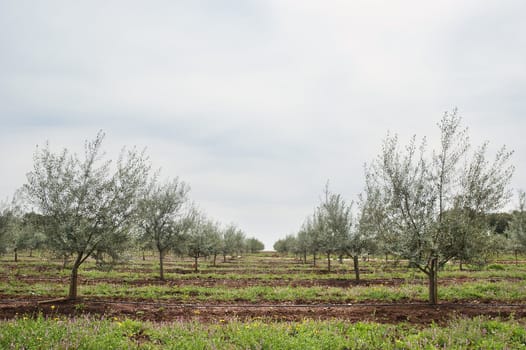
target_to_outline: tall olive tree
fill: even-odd
[[[47,217],[44,229],[48,246],[58,254],[72,256],[74,260],[71,271],[68,299],[77,299],[78,268],[96,252],[106,252],[115,259],[130,240],[129,233],[137,207],[138,195],[145,185],[149,170],[148,162],[143,153],[133,149],[129,150],[123,149],[117,161],[105,160],[101,148],[105,134],[100,131],[94,140],[85,142],[85,149],[83,158],[65,149],[59,153],[53,153],[48,144],[42,148],[37,148],[34,157],[33,169],[27,174],[27,182],[22,189],[26,197],[38,213]]]
[[[450,260],[467,253],[479,254],[480,250],[469,251],[462,243],[482,237],[489,232],[479,224],[486,213],[500,209],[509,200],[510,194],[508,187],[514,168],[508,163],[512,154],[503,147],[496,153],[495,159],[491,162],[487,160],[487,142],[471,153],[467,130],[461,127],[461,118],[455,112],[445,114],[438,125],[440,130],[440,147],[429,155],[425,138],[419,146],[414,137],[407,146],[400,148],[397,136],[388,135],[383,144],[381,153],[368,170],[366,177],[368,197],[376,202],[368,206],[381,213],[369,213],[371,220],[381,220],[375,227],[389,227],[391,237],[396,236],[395,253],[410,260],[411,264],[427,275],[429,283],[429,303],[437,304],[437,284],[438,268]]]
[[[156,249],[159,255],[160,279],[164,281],[164,258],[168,252],[181,243],[184,234],[188,229],[191,224],[191,212],[188,195],[189,187],[183,182],[176,178],[174,180],[164,183],[160,183],[155,179],[153,179],[147,189],[142,195],[139,201],[137,221],[141,231],[141,241],[147,242]]]

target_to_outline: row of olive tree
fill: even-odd
[[[13,254],[15,263],[18,261],[18,252],[22,250],[29,250],[29,255],[32,256],[33,251],[43,246],[45,242],[45,237],[41,229],[41,217],[33,213],[29,213],[21,214],[19,210],[16,206],[3,204],[0,210],[0,254],[3,254],[10,250]]]
[[[298,251],[327,254],[329,266],[331,254],[345,254],[354,257],[357,271],[357,256],[367,251],[376,251],[406,259],[429,278],[429,303],[437,304],[437,280],[439,268],[452,259],[469,261],[477,258],[496,248],[492,231],[486,219],[487,215],[502,209],[511,197],[511,192],[508,188],[514,168],[509,164],[512,153],[502,147],[491,162],[487,157],[488,143],[484,143],[472,151],[466,129],[461,126],[461,120],[456,111],[445,113],[439,124],[440,136],[439,148],[429,151],[425,137],[419,144],[414,136],[406,146],[401,146],[396,135],[388,135],[384,141],[379,156],[366,168],[364,193],[359,197],[356,219],[352,220],[351,205],[346,206],[340,196],[325,191],[325,197],[312,216],[303,225],[296,237],[289,237],[275,246],[276,250],[281,249],[280,245],[292,246]],[[518,243],[526,235],[524,231],[524,215],[517,214],[509,228]],[[522,207],[524,207],[524,195],[521,195]]]
[[[143,193],[138,202],[137,222],[138,226],[138,237],[143,246],[153,248],[159,253],[160,278],[164,280],[164,258],[169,251],[180,254],[187,254],[195,259],[194,266],[196,272],[198,268],[198,258],[212,256],[215,266],[217,255],[223,255],[225,261],[228,255],[239,254],[247,250],[248,243],[255,239],[248,241],[242,231],[232,224],[222,230],[219,224],[209,219],[202,213],[198,211],[188,198],[189,188],[185,183],[177,179],[164,183],[159,183],[155,177]]]
[[[34,157],[33,169],[27,174],[27,182],[19,192],[19,197],[25,205],[24,212],[14,206],[4,208],[0,214],[0,249],[10,248],[14,250],[33,247],[37,232],[48,249],[65,258],[72,258],[71,274],[68,299],[77,299],[78,268],[89,258],[117,260],[138,240],[158,250],[162,279],[163,275],[163,258],[169,250],[184,251],[197,259],[201,256],[221,254],[225,257],[240,251],[236,238],[245,240],[244,233],[232,225],[221,231],[218,225],[205,218],[188,200],[189,187],[177,179],[162,185],[155,176],[151,176],[151,166],[145,154],[135,149],[123,149],[116,162],[105,160],[101,148],[105,133],[99,132],[93,141],[86,141],[84,156],[80,157],[65,149],[59,153],[53,153],[48,144],[42,148],[37,148]]]
[[[324,191],[323,197],[313,214],[306,219],[297,235],[289,235],[274,244],[274,249],[278,252],[294,253],[299,255],[305,264],[308,253],[313,255],[313,265],[316,266],[318,255],[326,255],[328,271],[331,272],[331,257],[337,257],[341,260],[345,257],[353,258],[354,271],[356,280],[360,280],[359,265],[359,257],[371,250],[373,242],[365,235],[358,215],[353,212],[353,202],[347,203],[340,194],[331,193],[327,184]]]

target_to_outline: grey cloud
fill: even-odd
[[[436,123],[444,111],[458,107],[477,144],[488,138],[494,146],[505,143],[516,151],[517,174],[513,186],[523,187],[526,180],[524,130],[526,62],[526,29],[522,16],[526,7],[522,1],[444,1],[432,3],[408,0],[390,3],[366,0],[321,2],[312,0],[224,1],[104,1],[82,2],[60,1],[32,2],[22,1],[0,1],[0,114],[1,162],[13,164],[0,187],[0,198],[10,194],[21,182],[30,165],[33,146],[48,139],[54,144],[75,148],[101,128],[108,132],[107,146],[113,151],[123,145],[147,146],[156,167],[162,167],[164,176],[179,176],[190,183],[196,200],[218,220],[238,222],[268,241],[294,230],[311,211],[326,180],[351,200],[363,185],[362,165],[374,157],[387,130],[398,132],[403,140],[414,134],[435,138]]]

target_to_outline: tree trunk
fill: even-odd
[[[461,258],[459,261],[459,270],[462,271],[463,271],[463,262]]]
[[[34,249],[30,248],[29,257],[33,257],[33,250]]]
[[[142,260],[145,261],[145,252],[143,249],[142,254]]]
[[[214,254],[213,262],[213,266],[216,267],[216,264],[217,254]]]
[[[70,284],[68,298],[70,300],[76,300],[77,298],[78,275],[78,270],[80,266],[82,259],[82,253],[79,253],[74,263],[71,271]]]
[[[356,254],[354,257],[353,255],[353,259],[354,267],[355,277],[356,281],[358,281],[360,280],[359,263],[359,258]]]
[[[438,302],[438,260],[436,257],[431,259],[431,266],[428,274],[429,284],[429,303],[432,305],[436,305]]]
[[[303,263],[306,264],[307,262],[307,251],[304,251],[303,256]]]
[[[159,254],[160,272],[160,279],[164,281],[165,280],[164,275],[164,267],[163,263],[164,257],[164,252],[160,251],[159,250]]]
[[[313,256],[313,266],[316,267],[317,260],[316,259],[316,254],[314,251]]]
[[[223,260],[226,264],[227,259],[226,258],[227,255],[225,254],[227,253],[223,254]]]
[[[342,264],[343,264],[343,255],[339,255],[339,263]]]
[[[328,268],[328,272],[331,272],[331,266],[330,253],[327,253],[327,260]]]
[[[194,259],[195,259],[194,268],[194,272],[196,272],[197,274],[198,270],[198,256],[195,256]]]
[[[518,253],[516,249],[514,253],[515,255],[515,264],[517,267],[518,263]]]
[[[18,262],[18,258],[17,249],[16,247],[14,250],[14,262]]]
[[[68,299],[73,300],[77,299],[77,295],[78,277],[78,267],[74,265],[71,272]]]

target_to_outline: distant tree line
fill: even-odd
[[[159,181],[159,173],[152,174],[148,158],[136,149],[124,149],[115,163],[105,159],[101,148],[105,133],[99,132],[94,140],[86,142],[83,158],[71,153],[66,149],[54,154],[48,145],[37,149],[34,155],[33,169],[27,174],[27,182],[17,194],[13,203],[0,204],[0,253],[12,251],[17,262],[19,250],[47,249],[66,261],[71,260],[71,275],[68,299],[77,299],[78,268],[89,258],[94,258],[99,266],[107,266],[122,260],[124,253],[132,249],[152,249],[158,252],[160,268],[160,278],[164,279],[164,258],[169,252],[194,258],[194,269],[198,271],[198,260],[202,257],[213,257],[214,265],[219,254],[224,259],[247,252],[257,252],[264,249],[263,243],[254,238],[247,238],[244,232],[232,224],[225,227],[205,216],[189,199],[189,186],[177,178],[165,182]]]
[[[274,249],[279,252],[298,254],[304,262],[310,254],[314,265],[320,255],[326,255],[328,268],[331,269],[331,257],[353,257],[356,280],[359,279],[358,257],[366,254],[389,255],[408,260],[410,265],[423,272],[428,278],[430,304],[437,304],[437,281],[439,269],[453,259],[463,263],[483,263],[489,255],[501,251],[512,251],[516,253],[526,251],[526,238],[525,193],[519,192],[519,209],[511,213],[499,213],[512,197],[509,185],[514,168],[510,163],[512,153],[504,147],[500,148],[492,160],[487,157],[488,142],[473,149],[470,143],[466,128],[461,127],[461,120],[456,111],[445,113],[438,125],[440,132],[440,143],[437,149],[429,150],[425,137],[419,143],[414,136],[407,145],[400,145],[397,135],[388,134],[383,142],[380,154],[365,169],[365,188],[356,201],[347,203],[339,194],[332,193],[327,185],[320,202],[295,235],[289,235],[275,243]]]

